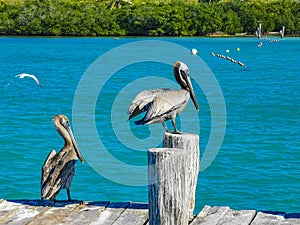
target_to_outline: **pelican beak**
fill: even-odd
[[[195,96],[194,92],[190,78],[190,76],[184,72],[183,71],[181,72],[185,75],[183,77],[185,80],[190,93],[190,96],[194,104],[197,111],[199,111],[199,106]]]
[[[66,124],[65,125],[66,130],[67,128],[67,132],[68,132],[72,142],[77,156],[82,163],[84,163],[84,160],[79,150],[78,146],[76,142],[69,123],[68,123]]]

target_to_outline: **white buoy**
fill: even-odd
[[[227,48],[226,52],[229,53],[230,52]]]
[[[197,49],[193,48],[192,50],[191,48],[191,54],[195,55],[199,53],[198,52]]]

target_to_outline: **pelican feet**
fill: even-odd
[[[177,134],[182,134],[184,132],[176,131],[172,131],[174,132],[170,132],[168,133]]]
[[[175,118],[170,119],[172,120],[172,124],[174,128],[174,131],[170,133],[177,134],[182,134],[182,132],[180,132],[177,128],[175,120]]]
[[[174,128],[174,131],[170,131],[166,126],[165,122],[163,120],[162,124],[164,128],[167,133],[177,134],[181,134],[183,133],[179,131],[176,126],[175,120],[172,119],[172,124]]]
[[[179,130],[175,131],[166,130],[167,133],[176,134],[182,134],[184,132],[177,131]]]

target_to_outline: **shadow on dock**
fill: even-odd
[[[300,213],[288,213],[277,211],[267,211],[262,210],[258,211],[266,214],[269,214],[277,216],[282,216],[286,219],[300,219]]]
[[[66,201],[58,200],[54,202],[51,202],[46,200],[32,199],[34,200],[22,199],[20,200],[5,200],[8,202],[16,203],[29,206],[44,207],[55,207],[62,208],[67,206],[76,204],[80,205],[82,204],[92,206],[99,206],[107,208],[121,208],[140,209],[148,209],[148,204],[144,203],[121,202],[100,201],[84,201],[78,200]]]

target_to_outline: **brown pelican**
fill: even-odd
[[[75,171],[75,161],[79,158],[82,163],[84,162],[73,135],[70,127],[70,123],[67,117],[63,115],[56,115],[53,119],[56,130],[61,135],[65,142],[64,146],[57,154],[55,150],[51,151],[46,160],[42,168],[41,189],[41,200],[47,200],[54,201],[61,189],[67,189],[68,201],[71,201],[70,191],[70,187]]]
[[[137,95],[131,104],[128,110],[129,120],[139,114],[146,111],[148,112],[145,115],[141,120],[135,121],[135,124],[140,125],[144,124],[157,123],[161,123],[166,131],[166,132],[170,132],[165,125],[165,121],[171,119],[174,131],[170,133],[180,133],[177,128],[175,122],[176,116],[186,107],[190,96],[197,110],[199,110],[199,106],[195,97],[193,88],[191,83],[188,66],[182,62],[177,61],[174,65],[174,75],[176,80],[180,85],[182,89],[178,90],[163,89],[149,90],[143,91]]]

